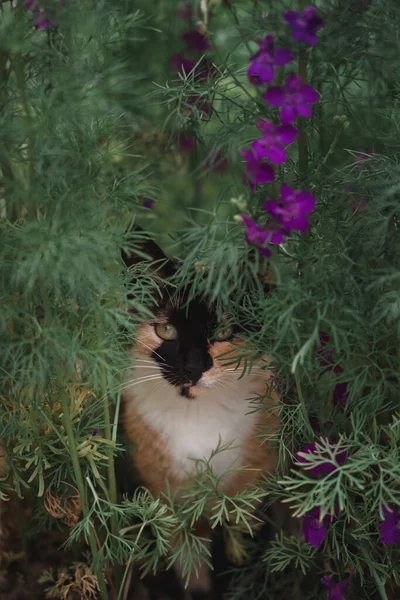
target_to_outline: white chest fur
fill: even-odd
[[[157,368],[146,372],[146,367],[135,366],[130,378],[135,377],[131,386],[127,387],[125,394],[125,401],[133,403],[136,410],[152,429],[163,438],[178,473],[182,476],[186,473],[193,473],[196,468],[196,460],[209,460],[218,447],[230,446],[229,448],[216,453],[212,458],[210,463],[215,474],[220,477],[227,469],[243,465],[241,444],[254,431],[254,427],[260,417],[248,400],[260,393],[260,373],[247,375],[239,379],[240,370],[230,372],[229,377],[225,376],[224,381],[204,390],[203,394],[193,400],[180,396],[177,389],[164,379]],[[160,373],[160,378],[137,381],[140,377],[149,373],[155,376]]]

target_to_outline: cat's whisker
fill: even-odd
[[[160,367],[156,365],[137,365],[137,368],[134,370],[140,371],[138,370],[153,369],[160,371]],[[166,366],[163,366],[163,370],[165,367]]]
[[[123,391],[129,388],[134,387],[140,384],[146,383],[152,381],[161,380],[163,376],[156,375],[152,375],[145,378],[141,378],[137,380],[131,381],[133,382],[128,382],[121,387],[123,388],[121,388]]]
[[[154,364],[154,359],[148,359],[134,358],[134,362],[137,363],[135,362],[149,363]]]
[[[140,340],[137,340],[137,342],[141,344],[157,356],[162,360],[165,362],[165,359],[159,354],[149,346]]]
[[[160,374],[147,374],[140,377],[136,377],[129,380],[123,383],[122,386],[126,387],[124,386],[130,385],[135,383],[139,383],[150,378],[156,377],[161,379],[162,375]]]

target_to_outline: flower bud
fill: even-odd
[[[234,222],[238,223],[242,223],[243,221],[242,216],[238,214],[234,215],[233,218]]]
[[[247,211],[247,202],[243,196],[243,195],[238,196],[240,197],[235,198],[231,198],[230,203],[234,206],[238,208],[241,212],[243,212]]]

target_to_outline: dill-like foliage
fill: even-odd
[[[43,526],[62,529],[73,554],[69,567],[86,557],[90,593],[120,600],[128,588],[132,564],[139,564],[144,573],[157,570],[166,559],[169,547],[176,547],[168,565],[183,557],[185,578],[202,560],[211,561],[205,543],[193,533],[193,521],[215,501],[210,524],[225,527],[235,553],[249,560],[235,569],[229,597],[233,600],[264,598],[318,599],[326,592],[319,579],[328,574],[336,583],[352,575],[347,592],[357,598],[390,600],[400,585],[398,546],[381,543],[380,532],[384,505],[400,506],[400,423],[399,400],[400,379],[399,94],[400,8],[395,0],[315,1],[325,22],[318,45],[306,50],[307,80],[321,93],[321,100],[305,125],[306,156],[293,144],[274,184],[251,191],[241,179],[244,171],[239,150],[256,137],[256,120],[275,114],[246,79],[247,60],[256,49],[255,40],[272,32],[282,44],[299,51],[282,19],[283,11],[305,4],[283,1],[204,2],[213,15],[207,26],[213,46],[190,73],[173,71],[168,59],[183,49],[180,37],[187,24],[174,17],[178,3],[116,1],[112,3],[42,1],[52,21],[47,28],[35,29],[31,11],[3,1],[0,16],[0,337],[0,436],[6,452],[0,480],[0,499],[20,504],[27,497],[35,513],[25,535],[32,540]],[[138,322],[149,315],[158,284],[142,270],[124,274],[119,250],[126,245],[140,249],[140,235],[127,238],[124,233],[133,220],[141,222],[182,265],[173,283],[214,303],[247,331],[247,348],[235,358],[242,369],[250,368],[256,354],[267,355],[282,399],[280,431],[262,433],[280,449],[279,471],[261,485],[229,499],[220,492],[207,456],[182,504],[176,507],[168,494],[163,503],[142,489],[123,501],[118,497],[114,462],[126,449],[117,437],[123,377],[129,363],[127,351]],[[263,200],[276,196],[281,181],[307,188],[318,199],[309,230],[274,248],[270,266],[245,240],[243,225],[234,218],[239,211],[259,218]],[[78,522],[68,530],[46,511],[46,493],[66,493],[68,484],[77,490],[81,505]],[[287,530],[276,523],[276,540],[264,541],[258,534],[260,521],[270,518],[258,505],[262,498],[269,505],[278,500],[289,506],[294,520]],[[318,551],[300,534],[301,517],[318,505],[323,515],[335,514]],[[308,467],[292,458],[306,444],[320,440],[319,452],[310,455]],[[346,461],[337,464],[330,442],[339,440],[347,449]],[[213,78],[196,77],[206,57],[214,63]],[[176,137],[183,132],[193,140],[193,149],[183,152]],[[42,581],[51,579],[61,595],[64,584],[44,567]],[[331,472],[316,476],[310,470],[322,462],[334,465]],[[214,168],[227,159],[229,165],[222,174]],[[260,399],[252,399],[251,410],[262,410]],[[155,198],[154,209],[145,208],[145,198]]]

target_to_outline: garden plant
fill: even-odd
[[[227,558],[217,587],[231,600],[397,599],[400,595],[400,258],[399,213],[400,185],[400,6],[396,0],[236,0],[148,1],[2,0],[0,12],[0,598],[138,600],[150,584],[184,555],[184,579],[204,560],[216,563],[192,524],[213,503],[208,516]],[[159,283],[150,270],[124,267],[120,250],[139,253],[150,264],[141,244],[147,234],[181,263],[173,281],[177,294],[184,288],[214,304],[246,332],[246,344],[234,359],[239,371],[246,372],[259,354],[266,355],[266,384],[279,392],[280,429],[259,434],[279,452],[278,469],[255,487],[234,496],[224,494],[206,456],[183,502],[175,504],[171,495],[155,499],[148,490],[136,486],[128,464],[133,453],[119,427],[130,346],[139,322],[151,317]],[[260,397],[249,399],[249,411],[263,411]],[[172,556],[168,551],[177,535],[180,542]],[[175,597],[166,587],[163,596]]]

